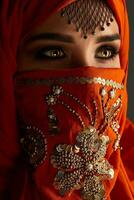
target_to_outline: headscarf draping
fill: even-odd
[[[7,192],[12,195],[9,199],[31,200],[35,199],[36,200],[42,199],[41,195],[32,181],[29,177],[28,170],[22,167],[23,162],[19,160],[21,152],[19,142],[19,136],[17,124],[16,108],[14,92],[14,81],[13,83],[14,75],[17,71],[16,54],[21,40],[33,29],[39,25],[51,15],[72,2],[72,0],[52,0],[46,1],[30,0],[32,1],[24,0],[15,1],[13,0],[4,0],[1,2],[0,19],[1,28],[0,33],[0,194],[3,199],[6,198]],[[131,162],[127,162],[127,151],[132,158],[132,151],[130,151],[130,147],[132,147],[132,143],[129,145],[125,145],[125,139],[121,139],[124,146],[123,159],[121,159],[120,153],[115,157],[118,168],[118,172],[116,175],[116,179],[109,185],[111,193],[108,198],[115,199],[119,197],[125,200],[134,198],[134,191],[131,183],[133,178],[132,166]],[[120,29],[121,40],[120,63],[125,73],[124,80],[125,89],[127,84],[128,62],[129,36],[129,31],[127,14],[126,5],[124,0],[109,0],[108,2],[114,13]],[[128,144],[134,137],[132,133],[133,129],[128,120],[126,123],[127,99],[127,94],[125,94],[125,101],[121,120],[121,134],[127,134],[130,129],[131,135],[122,137],[127,139]],[[20,184],[17,188],[17,181],[20,180]],[[15,182],[14,177],[19,177]],[[18,162],[20,167],[18,167]],[[12,184],[14,180],[14,184]]]

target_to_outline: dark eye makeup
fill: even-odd
[[[57,46],[46,46],[48,47],[44,47],[39,49],[35,51],[34,58],[38,60],[51,60],[62,59],[66,57],[66,55],[64,51],[61,47]]]
[[[102,45],[104,46],[100,46],[99,49],[98,47],[95,53],[95,58],[98,59],[107,60],[114,59],[119,53],[119,48],[115,46],[109,45]]]
[[[45,46],[47,47],[38,48],[35,50],[34,51],[34,59],[43,61],[44,60],[52,60],[54,61],[67,58],[67,55],[64,50],[61,46]],[[119,53],[119,48],[115,45],[102,45],[96,49],[95,54],[95,59],[100,60],[106,61],[109,60],[114,59]]]

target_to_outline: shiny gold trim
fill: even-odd
[[[122,89],[120,90],[124,89],[124,85],[121,83],[115,81],[111,79],[106,79],[99,77],[91,77],[93,78],[89,77],[62,77],[64,78],[60,78],[50,79],[52,78],[44,79],[37,79],[33,80],[35,79],[26,78],[21,80],[17,80],[16,83],[16,84],[29,85],[34,85],[32,86],[41,85],[45,85],[50,86],[54,84],[62,84],[66,83],[71,84],[99,84],[103,86],[110,86],[114,88],[115,89]]]

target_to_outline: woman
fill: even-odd
[[[0,160],[1,172],[0,179],[1,199],[25,200],[64,199],[76,200],[85,199],[116,199],[119,197],[125,200],[134,198],[133,182],[134,178],[133,169],[133,125],[126,118],[127,96],[126,89],[128,58],[128,23],[125,2],[122,0],[109,0],[108,2],[100,0],[80,1],[23,1],[16,2],[7,0],[2,2],[1,17],[1,71],[0,75],[1,87],[1,114],[0,123],[1,131]]]

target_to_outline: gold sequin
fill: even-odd
[[[114,172],[113,168],[105,158],[108,142],[109,144],[109,137],[102,135],[98,135],[98,131],[94,127],[90,126],[90,127],[84,130],[79,133],[76,139],[76,144],[74,145],[60,144],[56,147],[55,151],[51,157],[51,162],[54,167],[58,169],[58,171],[55,178],[54,183],[55,188],[59,190],[60,195],[64,196],[66,194],[74,190],[81,190],[82,199],[87,200],[93,199],[94,200],[102,200],[105,196],[105,192],[104,187],[102,183],[102,180],[112,179],[114,176]]]
[[[124,89],[124,85],[121,83],[119,83],[113,80],[106,79],[99,77],[62,77],[64,78],[60,78],[50,79],[52,78],[44,79],[38,79],[32,80],[34,79],[26,78],[21,80],[17,80],[16,84],[31,85],[46,85],[51,86],[55,84],[62,84],[66,83],[70,84],[74,83],[72,84],[93,84],[93,83],[102,85],[103,86],[110,86],[116,89]]]

